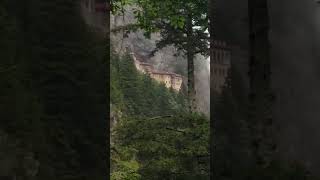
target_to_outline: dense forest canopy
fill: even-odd
[[[74,1],[56,0],[48,2],[34,0],[30,1],[5,1],[0,2],[1,52],[0,56],[1,82],[1,136],[3,140],[1,146],[2,157],[0,163],[1,177],[23,179],[102,179],[106,177],[107,162],[105,153],[106,141],[106,112],[107,108],[105,86],[107,73],[105,68],[106,58],[103,41],[90,32],[79,11],[79,4]]]
[[[208,148],[208,120],[204,115],[198,114],[188,114],[186,106],[186,97],[182,94],[177,92],[172,89],[167,89],[164,85],[137,71],[131,58],[127,55],[122,57],[116,54],[112,54],[111,59],[111,101],[116,120],[112,133],[111,155],[112,159],[112,179],[170,179],[174,178],[183,179],[206,179],[208,176],[208,159],[209,155]],[[134,174],[130,173],[132,170]]]
[[[193,53],[198,52],[188,49],[192,43],[197,51],[197,43],[196,38],[203,39],[202,33],[198,34],[191,29],[193,21],[189,20],[195,18],[206,24],[201,30],[205,30],[208,22],[206,18],[210,18],[210,36],[213,44],[217,39],[224,39],[233,44],[232,48],[236,53],[232,57],[232,65],[223,93],[219,96],[211,94],[214,99],[212,106],[211,125],[212,139],[211,156],[212,160],[211,165],[211,178],[220,179],[292,179],[313,179],[302,162],[286,161],[278,156],[274,133],[273,105],[276,99],[272,88],[271,73],[271,62],[269,39],[270,24],[269,19],[269,1],[263,0],[259,1],[237,2],[232,1],[231,6],[226,2],[210,2],[210,4],[218,7],[207,7],[207,2],[191,2],[182,0],[173,3],[168,1],[161,2],[150,0],[133,2],[141,7],[135,13],[138,23],[134,26],[122,27],[135,30],[140,27],[146,32],[144,36],[149,37],[151,32],[158,31],[164,38],[157,43],[158,49],[172,44],[185,52],[188,65],[188,100],[189,109],[193,97],[194,69]],[[201,19],[202,15],[208,12],[201,13],[200,7],[210,11],[215,15]],[[225,7],[235,10],[229,13],[224,12]],[[145,173],[142,162],[141,173]],[[233,32],[236,27],[240,28],[238,32]],[[133,144],[127,142],[129,146],[138,147]],[[124,5],[119,3],[119,10]],[[210,55],[215,58],[213,50]],[[132,121],[136,124],[141,121]],[[120,1],[124,3],[130,1]],[[183,2],[186,6],[182,7]],[[152,125],[157,124],[153,121]]]
[[[161,34],[161,39],[156,43],[157,48],[153,51],[155,52],[169,45],[174,45],[184,56],[187,61],[187,94],[189,111],[193,112],[198,111],[196,99],[195,76],[194,70],[195,68],[195,57],[197,54],[208,55],[209,42],[208,23],[207,8],[208,1],[191,1],[187,0],[175,1],[158,1],[150,0],[136,1],[114,1],[113,12],[115,13],[119,12],[124,13],[126,5],[132,5],[136,7],[133,10],[136,22],[121,28],[133,31],[132,30],[140,29],[144,30],[144,35],[150,39],[151,33],[157,32]]]
[[[167,179],[214,179],[305,180],[313,180],[319,166],[317,134],[319,97],[318,74],[319,6],[318,1],[278,0],[175,0],[114,0],[112,6],[112,13],[124,13],[128,5],[136,8],[132,13],[137,23],[119,27],[113,33],[122,32],[122,38],[138,32],[145,38],[150,38],[155,32],[159,37],[150,49],[136,41],[131,45],[138,46],[151,57],[162,49],[168,48],[184,62],[173,62],[163,58],[171,68],[187,77],[186,93],[175,91],[137,71],[130,56],[110,48],[109,36],[97,34],[97,29],[90,27],[88,20],[81,10],[83,1],[65,0],[53,0],[49,2],[37,0],[1,0],[0,8],[0,179],[31,180],[89,180],[108,179],[111,170],[110,178],[114,180]],[[232,46],[232,63],[221,94],[211,93],[211,118],[197,111],[196,97],[203,92],[196,84],[203,77],[196,74],[209,65],[198,61],[215,57],[215,51],[208,47],[218,40],[224,40]],[[110,141],[111,167],[108,167],[108,147]],[[107,120],[109,105],[111,113],[111,129]],[[107,136],[111,130],[111,140]],[[209,81],[214,81],[214,75]]]

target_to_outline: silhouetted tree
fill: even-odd
[[[267,167],[272,161],[276,146],[273,137],[273,122],[271,109],[272,107],[273,96],[270,85],[271,81],[270,74],[270,48],[268,36],[269,30],[269,26],[268,5],[267,0],[248,0],[249,20],[250,56],[250,68],[249,66],[250,87],[249,102],[250,102],[248,122],[251,130],[252,146],[252,151],[255,161],[256,167]]]

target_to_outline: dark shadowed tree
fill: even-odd
[[[195,93],[194,63],[195,55],[200,53],[204,55],[208,55],[208,34],[206,31],[208,27],[207,6],[207,1],[180,0],[176,1],[167,0],[163,1],[149,0],[141,0],[137,1],[134,1],[139,8],[135,9],[134,13],[137,20],[136,28],[140,28],[144,30],[147,37],[149,37],[152,32],[160,32],[162,38],[157,43],[157,50],[169,45],[173,45],[184,54],[187,60],[188,70],[188,88],[189,110],[192,111],[196,111]],[[124,5],[122,1],[117,3],[117,0],[114,6],[119,8]]]
[[[251,131],[252,145],[252,151],[255,161],[256,167],[261,168],[268,167],[272,161],[276,146],[273,137],[273,122],[271,109],[273,98],[270,86],[271,81],[270,76],[270,48],[268,35],[269,31],[269,24],[268,5],[267,0],[248,0],[249,20],[249,28],[250,50],[250,60],[249,67],[250,87],[249,102],[250,102],[248,122]]]
[[[56,0],[47,2],[37,0],[23,1],[5,1],[0,2],[0,21],[1,51],[0,60],[1,76],[0,101],[1,131],[8,135],[8,143],[22,142],[12,145],[17,147],[17,151],[3,152],[3,157],[9,157],[4,161],[0,162],[1,166],[15,167],[13,171],[6,175],[20,179],[99,179],[107,177],[106,158],[106,107],[106,61],[105,41],[97,38],[95,34],[91,33],[81,17],[77,2],[68,0]],[[9,160],[11,164],[5,162]]]
[[[215,171],[214,168],[214,144],[213,139],[215,132],[213,131],[214,127],[214,118],[215,114],[213,110],[214,108],[214,102],[215,98],[213,89],[212,85],[214,81],[213,72],[213,57],[216,57],[213,48],[215,35],[214,32],[215,12],[215,0],[208,0],[208,14],[209,26],[208,26],[210,37],[210,47],[209,51],[210,59],[210,109],[211,113],[210,118],[210,130],[211,128],[210,135],[210,178],[211,180],[215,179],[214,176]]]

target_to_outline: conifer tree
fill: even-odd
[[[207,119],[201,115],[194,115],[186,113],[185,103],[185,97],[171,89],[166,88],[164,84],[159,83],[148,76],[144,74],[137,72],[132,61],[127,61],[126,56],[119,59],[112,60],[119,60],[119,64],[120,72],[124,74],[118,74],[122,77],[117,79],[122,86],[113,86],[121,89],[114,91],[123,93],[125,98],[125,105],[122,111],[123,115],[113,130],[113,142],[112,147],[113,159],[112,172],[115,180],[121,174],[127,176],[127,170],[132,169],[132,175],[138,174],[142,179],[168,179],[172,178],[183,179],[205,179],[208,175],[208,164],[207,160],[208,154],[208,138],[209,128]],[[137,107],[136,111],[131,111],[128,107]],[[132,89],[132,81],[138,85]],[[132,92],[143,92],[142,96]],[[124,73],[130,71],[134,73]],[[123,167],[122,171],[119,167]],[[121,88],[127,88],[126,90]]]
[[[174,45],[179,51],[183,53],[187,60],[188,70],[188,102],[190,111],[196,111],[195,93],[194,63],[195,55],[197,54],[208,55],[208,33],[206,32],[208,25],[207,8],[207,1],[194,1],[186,0],[174,1],[168,0],[164,1],[146,0],[138,1],[114,1],[114,7],[115,9],[123,7],[124,5],[132,3],[139,7],[134,11],[137,21],[137,25],[130,25],[129,27],[135,30],[138,28],[143,29],[146,37],[150,37],[151,33],[156,32],[160,32],[162,38],[157,44],[157,48],[152,54],[158,50],[169,45]]]

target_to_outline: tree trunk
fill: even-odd
[[[209,24],[208,29],[209,27],[210,39],[210,65],[210,107],[211,111],[210,118],[210,163],[210,180],[213,180],[215,171],[214,170],[214,146],[215,142],[213,141],[215,132],[213,131],[214,127],[214,120],[215,114],[213,114],[214,110],[214,101],[215,99],[213,91],[214,89],[212,86],[214,81],[213,74],[213,57],[215,57],[215,53],[213,49],[214,39],[214,31],[215,11],[215,0],[209,0],[208,3],[208,10]]]
[[[269,22],[267,0],[248,0],[249,20],[250,56],[249,74],[250,80],[250,89],[249,100],[250,104],[249,111],[249,127],[251,132],[252,148],[252,153],[256,167],[267,167],[270,163],[272,161],[275,148],[272,130],[273,126],[271,109],[272,101],[272,95],[270,85],[270,72],[269,41],[268,37],[269,29]]]
[[[110,39],[110,20],[111,14],[110,16],[111,10],[111,1],[109,0],[107,0],[107,4],[106,21],[105,27],[106,29],[106,40],[107,44],[106,46],[107,52],[107,56],[108,62],[105,64],[107,65],[106,70],[107,68],[109,72],[110,70],[110,57],[111,53],[110,50],[111,46]],[[106,139],[107,149],[106,147],[107,152],[105,153],[110,154],[110,145],[111,141],[110,136],[110,129],[111,125],[109,120],[106,124],[107,124],[106,130],[107,128],[107,133],[105,134],[108,134]],[[108,161],[107,164],[107,174],[110,174],[110,161]],[[107,99],[108,99],[107,102],[109,106],[110,106],[110,94],[108,94]],[[107,73],[107,75],[106,79],[109,80],[110,80],[110,73]],[[107,83],[107,88],[110,89],[110,83]],[[109,109],[110,112],[110,108],[111,107],[106,107]],[[119,63],[118,60],[117,63]],[[119,68],[118,69],[119,71]]]
[[[193,36],[192,23],[192,19],[190,16],[187,20],[187,25],[186,23],[187,29],[187,62],[188,80],[188,103],[189,111],[191,112],[195,112],[196,110],[196,106],[195,93],[196,95],[195,88],[194,67],[194,57],[195,55],[193,47],[193,40],[192,42]]]

